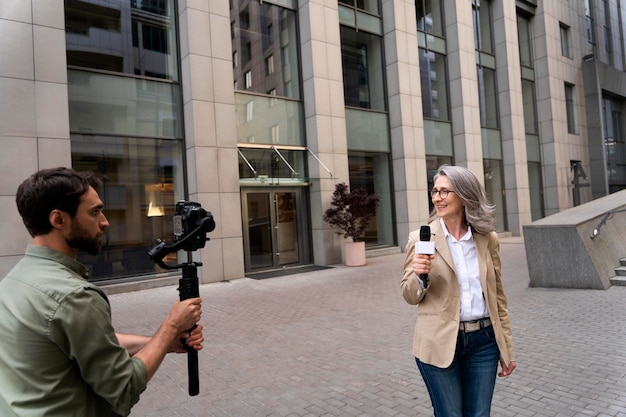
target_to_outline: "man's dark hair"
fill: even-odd
[[[71,217],[75,216],[82,197],[88,191],[90,186],[99,192],[102,182],[90,172],[79,172],[69,168],[59,167],[60,168],[43,169],[33,174],[18,187],[16,198],[16,202],[18,210],[28,231],[32,237],[49,233],[52,228],[49,218],[50,213],[56,209],[67,212]]]

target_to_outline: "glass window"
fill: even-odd
[[[102,0],[92,3],[83,1],[65,2],[66,45],[68,65],[173,80],[178,80],[178,74],[175,9],[173,0],[133,0],[129,2],[121,0]]]
[[[341,26],[342,66],[343,70],[344,92],[345,106],[378,110],[386,110],[384,87],[382,41],[381,37],[347,27]]]
[[[538,134],[538,129],[535,94],[535,84],[533,81],[522,79],[522,94],[524,114],[525,133]]]
[[[566,25],[561,23],[560,26],[561,45],[561,49],[562,55],[566,57],[571,58],[570,37],[570,28]]]
[[[532,40],[530,22],[527,18],[518,15],[517,20],[518,37],[520,56],[520,61],[521,65],[526,67],[533,68]]]
[[[182,127],[183,123],[179,85],[169,82],[160,81],[77,70],[68,70],[68,88],[70,131],[75,132],[84,132],[104,134],[174,138],[183,138]]]
[[[300,72],[298,56],[297,21],[296,11],[266,2],[250,2],[246,3],[244,8],[232,12],[231,16],[237,16],[234,26],[234,37],[232,41],[233,56],[237,54],[242,58],[238,66],[234,66],[234,73],[235,85],[244,86],[246,91],[265,95],[267,91],[276,90],[276,96],[300,99]],[[233,8],[240,8],[240,2],[233,2]]]
[[[475,49],[484,52],[492,54],[494,53],[493,46],[491,20],[489,2],[484,0],[472,0],[474,25]]]
[[[571,84],[565,83],[564,87],[565,91],[565,98],[567,123],[568,133],[573,134],[577,134],[577,120],[575,108],[575,103],[574,86]]]
[[[592,14],[591,4],[591,0],[584,0],[585,15],[586,23],[586,30],[588,43],[595,44],[594,31],[594,20]]]
[[[369,248],[379,246],[387,246],[395,244],[394,229],[391,188],[389,158],[389,154],[382,153],[350,152],[348,156],[350,182],[349,180],[350,189],[362,188],[381,197],[376,213],[364,235],[365,245]]]
[[[92,280],[99,281],[160,271],[146,253],[155,244],[157,237],[167,241],[173,234],[173,218],[176,202],[183,198],[182,141],[169,140],[72,134],[72,165],[74,169],[92,171],[102,179],[103,185],[100,196],[104,204],[104,212],[111,225],[104,237],[102,251],[95,257],[81,252],[78,259],[92,270]],[[176,253],[168,257],[176,261]]]
[[[421,31],[441,37],[445,37],[442,9],[440,0],[416,0],[415,3],[416,11],[417,29]]]
[[[607,175],[609,186],[609,192],[612,193],[626,188],[626,152],[623,113],[623,103],[617,99],[605,97],[602,99],[605,128],[605,144],[607,168]]]
[[[422,99],[423,115],[426,118],[444,120],[449,121],[448,88],[447,69],[445,56],[425,49],[419,48],[420,75]]]
[[[357,9],[366,11],[375,15],[380,15],[379,6],[379,0],[339,0],[339,3]]]
[[[254,142],[261,144],[300,146],[305,146],[304,121],[302,106],[300,101],[282,98],[277,98],[271,89],[267,95],[235,93],[236,107],[237,137],[239,143],[253,143],[249,138],[254,138]],[[273,134],[272,129],[276,130],[275,126],[279,126],[280,136]]]
[[[495,70],[478,66],[478,76],[479,98],[481,122],[481,127],[492,128],[499,128],[498,105],[497,99],[498,99],[496,80],[496,74]]]
[[[505,215],[506,211],[504,195],[504,183],[503,164],[501,160],[497,160],[483,159],[485,189],[488,200],[495,205],[496,210],[495,214],[496,232],[502,232],[507,230],[506,218]]]
[[[253,148],[241,147],[239,150],[239,178],[242,183],[258,183],[262,182],[269,185],[290,184],[296,182],[301,183],[305,181],[305,159],[307,155],[305,151],[274,148]]]

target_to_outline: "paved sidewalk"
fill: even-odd
[[[246,279],[203,285],[201,291],[204,302],[205,349],[200,352],[200,395],[188,397],[186,355],[169,355],[130,416],[234,416],[238,417],[259,416],[319,417],[324,416],[432,416],[430,401],[410,351],[416,308],[405,303],[400,293],[401,271],[404,253],[369,259],[366,267],[351,268],[340,266],[326,270],[261,280]],[[581,290],[528,288],[528,274],[522,238],[505,238],[500,241],[504,280],[509,302],[518,368],[512,376],[497,381],[492,416],[626,416],[626,287],[613,287],[607,290]],[[178,295],[174,286],[110,296],[114,323],[120,332],[152,333]]]

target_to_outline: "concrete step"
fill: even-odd
[[[620,265],[622,266],[626,266],[626,258],[621,258],[620,261]]]
[[[615,267],[615,272],[617,276],[625,276],[626,278],[626,266],[621,266],[616,268]]]
[[[613,286],[626,286],[626,276],[617,276],[610,278],[610,281]]]

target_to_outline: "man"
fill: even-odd
[[[203,336],[201,325],[188,333],[201,317],[201,298],[196,298],[174,303],[168,316],[152,337],[116,334],[112,326],[110,307],[106,295],[95,285],[88,281],[89,271],[75,259],[80,249],[94,256],[100,251],[103,236],[109,224],[103,212],[103,204],[98,195],[100,181],[92,175],[65,168],[43,169],[34,174],[19,186],[16,197],[18,210],[33,240],[26,250],[25,255],[0,283],[0,415],[4,417],[15,416],[127,416],[168,352],[185,352],[180,343],[180,338],[187,338],[188,345],[197,350],[202,349]]]

